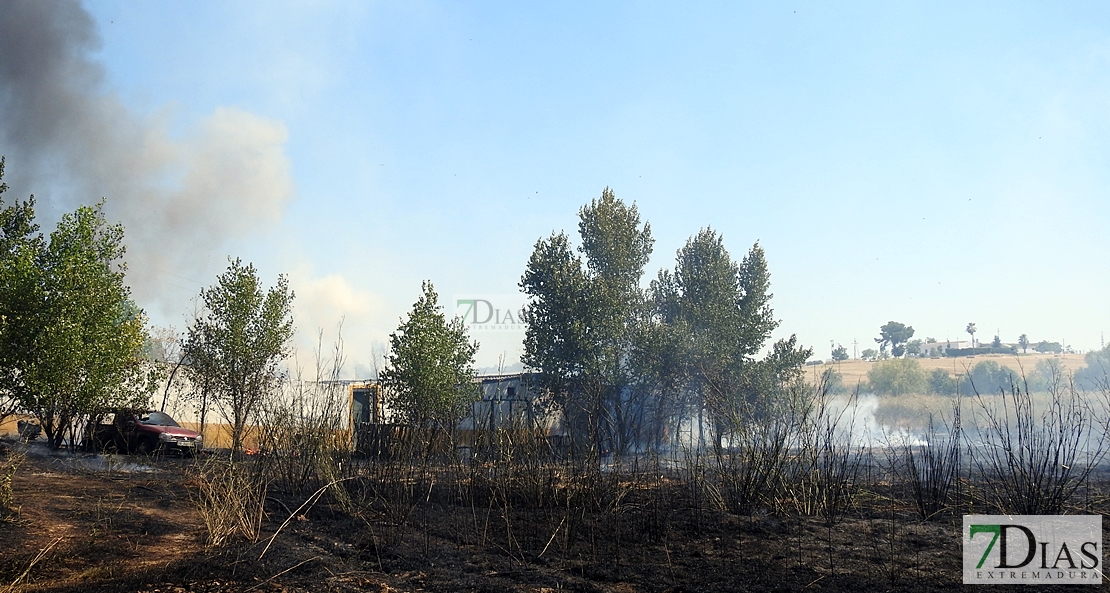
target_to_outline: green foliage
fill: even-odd
[[[880,327],[880,337],[875,339],[876,343],[880,344],[880,350],[885,351],[885,347],[889,345],[892,355],[896,358],[901,357],[905,351],[904,344],[913,336],[914,332],[913,328],[902,323],[891,321]]]
[[[1063,346],[1058,342],[1051,342],[1044,340],[1034,345],[1034,350],[1040,353],[1063,353]]]
[[[457,317],[447,322],[438,300],[438,296],[431,282],[425,281],[422,286],[423,294],[415,303],[408,317],[390,337],[391,351],[388,366],[382,373],[382,382],[390,388],[391,396],[390,405],[401,422],[425,428],[436,427],[453,431],[469,404],[478,399],[480,386],[475,382],[474,355],[478,347],[477,342],[470,342],[462,319]]]
[[[256,412],[264,396],[274,388],[281,375],[279,365],[287,356],[294,329],[290,310],[294,296],[285,276],[280,276],[276,285],[264,291],[253,263],[244,266],[237,257],[218,278],[215,285],[201,291],[200,296],[206,312],[192,321],[187,333],[185,352],[191,364],[187,367],[195,382],[211,395],[224,419],[232,426],[232,450],[241,450],[243,433],[248,422]]]
[[[927,386],[928,393],[939,395],[954,395],[956,392],[956,379],[946,370],[939,368],[934,368],[928,373]]]
[[[630,440],[631,421],[626,393],[633,380],[630,365],[635,358],[634,339],[650,334],[641,325],[646,309],[640,278],[651,253],[653,241],[648,223],[641,226],[637,207],[624,205],[608,187],[599,198],[579,210],[580,251],[585,259],[574,255],[564,232],[537,242],[520,284],[529,300],[523,315],[527,324],[522,361],[525,365],[542,371],[542,383],[554,406],[560,410],[575,440],[597,448],[602,440],[616,441],[616,447],[624,447]]]
[[[528,325],[522,362],[539,371],[549,400],[561,413],[574,441],[599,448],[604,440],[621,452],[634,442],[659,444],[665,423],[708,411],[717,427],[736,410],[766,396],[784,382],[800,377],[800,367],[812,352],[798,347],[795,338],[780,341],[763,360],[755,358],[777,325],[770,306],[769,275],[763,251],[757,243],[740,263],[733,261],[716,232],[706,228],[690,239],[677,255],[674,270],[662,270],[647,293],[640,289],[640,281],[652,247],[649,224],[641,225],[637,207],[624,205],[607,187],[601,197],[579,211],[582,259],[574,253],[564,232],[537,242],[520,284],[529,299],[523,316]]]
[[[0,391],[39,421],[52,447],[61,447],[67,432],[76,440],[76,423],[85,417],[118,405],[140,405],[148,400],[156,377],[140,355],[146,338],[145,316],[130,300],[129,288],[124,284],[123,227],[105,223],[103,203],[65,214],[47,240],[37,229],[33,198],[0,209]]]
[[[864,349],[861,353],[861,359],[868,361],[873,361],[877,359],[879,354],[877,350],[868,348],[870,349]]]
[[[993,338],[991,345],[992,348],[1002,348],[1002,343],[999,336],[997,335],[996,334]]]
[[[917,361],[912,359],[892,359],[875,364],[868,372],[868,380],[873,390],[879,394],[898,396],[910,394],[920,394],[926,391],[926,375]]]
[[[848,360],[849,356],[846,348],[842,345],[838,344],[832,351],[831,356],[833,361],[841,361]]]
[[[756,243],[738,265],[723,246],[723,239],[710,229],[703,229],[678,251],[674,273],[663,270],[651,287],[660,320],[683,347],[684,365],[678,369],[683,390],[694,398],[690,405],[697,410],[706,409],[712,414],[719,438],[722,431],[734,429],[738,419],[747,417],[765,406],[767,398],[781,389],[782,385],[800,376],[800,368],[811,354],[811,350],[798,348],[795,337],[777,342],[767,357],[761,360],[754,358],[778,325],[770,305],[769,274],[763,249]]]
[[[850,391],[843,381],[843,376],[839,372],[832,368],[824,370],[820,379],[820,384],[823,385],[826,393],[834,395],[841,395],[846,394]]]
[[[527,327],[522,361],[525,365],[543,370],[544,384],[553,392],[562,394],[572,390],[571,384],[586,372],[587,356],[590,344],[586,334],[587,305],[586,297],[587,277],[582,268],[581,261],[571,250],[567,236],[563,233],[553,234],[549,240],[538,240],[520,285],[531,300],[523,314]]]
[[[1019,346],[1022,350],[1023,353],[1026,353],[1028,348],[1030,345],[1030,341],[1027,335],[1023,333],[1019,337],[1018,342]]]
[[[1058,359],[1053,358],[1039,360],[1032,370],[1024,379],[1025,386],[1029,392],[1054,392],[1066,387],[1069,380],[1067,372]],[[1081,377],[1080,373],[1082,373],[1087,369],[1082,369],[1075,374],[1075,385],[1082,388],[1089,388],[1093,386],[1087,381],[1087,377]]]
[[[984,394],[997,394],[1001,392],[1009,392],[1014,386],[1023,386],[1023,380],[1019,375],[1007,367],[1000,365],[993,360],[984,360],[972,367],[966,378],[960,382],[960,392],[965,395],[971,395],[975,393]]]
[[[1103,349],[1090,352],[1085,355],[1085,361],[1087,366],[1076,371],[1074,375],[1075,384],[1084,390],[1099,391],[1110,394],[1110,345]]]

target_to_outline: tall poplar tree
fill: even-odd
[[[798,376],[798,369],[811,354],[811,350],[798,348],[794,337],[774,343],[770,354],[762,359],[755,358],[779,324],[771,309],[770,276],[763,248],[756,242],[740,263],[735,262],[725,248],[721,236],[707,227],[691,238],[677,253],[674,272],[663,270],[652,284],[657,319],[679,352],[681,363],[670,368],[680,376],[671,379],[684,381],[685,397],[679,401],[679,412],[695,416],[700,442],[720,442],[724,433],[736,427],[741,418],[749,418],[758,413],[779,382]],[[707,439],[705,428],[712,430]]]
[[[580,258],[573,253],[563,232],[537,242],[520,285],[529,299],[524,315],[527,326],[522,363],[542,372],[543,385],[567,424],[577,447],[626,449],[634,437],[636,402],[630,400],[632,377],[629,364],[639,321],[645,312],[645,295],[639,284],[652,250],[653,241],[648,223],[641,224],[637,206],[624,204],[609,187],[604,189],[601,196],[579,210]]]

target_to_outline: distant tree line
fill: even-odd
[[[1069,375],[1056,359],[1041,359],[1032,369],[1014,370],[993,360],[983,360],[962,372],[953,373],[939,367],[926,371],[916,360],[904,358],[881,361],[868,370],[866,383],[860,389],[882,395],[898,396],[914,394],[955,395],[995,394],[1016,388],[1024,391],[1041,392],[1064,387],[1070,382],[1082,389],[1090,391],[1110,391],[1108,376],[1110,369],[1110,348],[1087,354],[1087,366]]]

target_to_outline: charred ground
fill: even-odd
[[[223,461],[50,454],[45,448],[7,443],[2,456],[8,467],[21,460],[11,479],[11,504],[0,527],[0,584],[16,591],[611,591],[615,592],[853,590],[928,591],[960,587],[960,514],[986,510],[974,484],[961,479],[950,507],[929,521],[921,520],[908,492],[882,470],[882,461],[872,457],[850,486],[851,502],[837,518],[759,508],[743,513],[731,509],[719,490],[697,475],[697,466],[666,469],[661,460],[643,460],[620,469],[575,476],[560,475],[558,470],[506,475],[498,464],[461,474],[447,466],[403,474],[385,465],[349,468],[342,489],[331,487],[316,502],[297,511],[312,494],[266,491],[256,537],[231,537],[223,547],[210,545],[211,527],[200,503],[206,465]],[[1082,486],[1068,502],[1071,512],[1105,512],[1110,484],[1101,473]]]

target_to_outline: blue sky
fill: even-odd
[[[303,349],[322,326],[326,341],[342,316],[351,372],[362,372],[419,294],[421,279],[431,279],[442,296],[513,293],[535,241],[557,229],[575,233],[577,210],[607,187],[638,207],[657,240],[645,282],[673,262],[675,251],[704,225],[718,230],[737,260],[758,240],[769,260],[780,337],[793,333],[827,359],[830,341],[870,348],[881,324],[893,319],[912,325],[920,338],[960,339],[968,322],[978,324],[980,338],[1064,340],[1078,350],[1097,348],[1110,323],[1110,274],[1105,265],[1110,149],[1110,15],[1105,4],[983,3],[738,3],[190,2],[85,2],[99,40],[84,56],[103,76],[81,91],[113,105],[138,130],[157,130],[160,161],[127,178],[172,194],[200,165],[235,161],[210,154],[259,154],[264,166],[241,183],[255,206],[235,206],[235,191],[201,204],[196,224],[220,227],[210,238],[161,247],[140,213],[118,211],[135,240],[131,270],[137,297],[156,323],[184,326],[192,297],[225,267],[228,254],[255,262],[268,282],[287,272],[296,291]],[[111,211],[113,187],[40,177],[18,178],[12,188],[66,205],[65,192],[104,190]],[[483,367],[519,355],[513,336],[499,335],[478,354]],[[158,265],[144,263],[143,250],[189,250]],[[20,166],[19,146],[2,145],[11,173]]]

